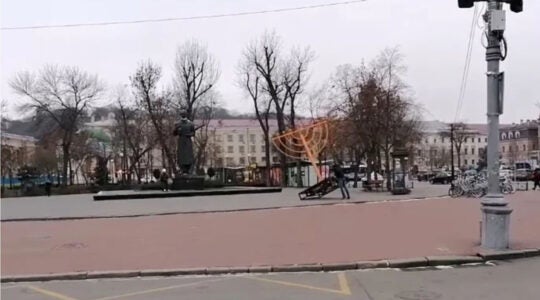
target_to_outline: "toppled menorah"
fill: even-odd
[[[294,129],[289,130],[272,138],[272,141],[278,151],[291,158],[299,160],[306,158],[310,161],[316,173],[318,179],[318,183],[299,193],[300,200],[315,197],[321,197],[329,193],[337,188],[337,182],[332,178],[324,178],[318,164],[318,157],[327,145],[329,133],[329,120],[322,120],[309,125]]]

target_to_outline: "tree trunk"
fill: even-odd
[[[392,186],[391,181],[392,178],[390,168],[390,149],[385,149],[385,168],[387,184],[387,189],[390,190]]]
[[[265,178],[266,176],[265,182],[266,186],[271,186],[271,177],[270,179],[271,171],[271,165],[272,165],[270,153],[270,146],[268,130],[264,132],[265,140],[265,154],[266,160],[265,173],[266,171]]]
[[[65,144],[62,146],[63,154],[63,155],[62,175],[63,175],[62,185],[67,186],[68,182],[67,178],[68,174],[69,158],[69,145]]]

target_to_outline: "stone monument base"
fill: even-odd
[[[200,190],[204,189],[204,182],[205,176],[185,175],[177,175],[174,179],[173,177],[173,182],[171,186],[170,187],[171,190]]]

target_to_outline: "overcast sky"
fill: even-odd
[[[1,30],[1,97],[8,100],[11,116],[16,116],[13,105],[21,101],[9,88],[8,81],[16,72],[24,70],[37,70],[45,64],[75,65],[92,73],[96,73],[111,87],[129,82],[128,78],[134,71],[141,60],[150,59],[162,66],[164,71],[163,85],[170,84],[176,47],[186,39],[195,38],[205,43],[221,64],[221,75],[218,86],[222,102],[229,108],[239,112],[250,112],[251,104],[235,84],[236,67],[242,50],[249,41],[259,36],[267,29],[276,31],[282,38],[285,46],[308,45],[316,52],[316,58],[311,68],[311,85],[318,85],[328,78],[339,64],[359,64],[363,59],[370,60],[386,47],[400,45],[408,70],[405,79],[414,91],[415,99],[426,108],[425,119],[454,120],[473,9],[458,9],[456,0],[435,1],[417,0],[369,0],[347,5],[271,14],[185,21],[108,26],[26,30]],[[282,8],[336,2],[341,0],[238,0],[234,1],[202,0],[16,0],[1,0],[1,27],[97,22],[194,16]],[[540,2],[529,0],[524,3],[524,12],[518,14],[507,12],[507,30],[505,34],[509,44],[508,58],[501,64],[506,76],[505,97],[505,113],[501,118],[502,122],[509,123],[538,117],[539,109],[534,104],[540,102],[539,86],[540,82]],[[486,89],[484,49],[480,40],[480,29],[476,29],[468,86],[459,120],[486,123]]]

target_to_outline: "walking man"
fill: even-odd
[[[50,196],[51,194],[51,190],[52,184],[50,180],[51,179],[47,179],[45,183],[45,189],[47,196],[51,197]]]
[[[536,168],[533,174],[533,178],[534,184],[533,190],[536,190],[537,185],[540,190],[540,168]]]
[[[342,199],[350,199],[350,195],[348,190],[346,186],[346,180],[344,172],[340,164],[336,163],[333,168],[334,175],[336,178],[342,195]]]
[[[161,173],[160,176],[160,180],[162,187],[163,191],[168,191],[169,189],[168,183],[169,177],[165,168],[163,168]]]

